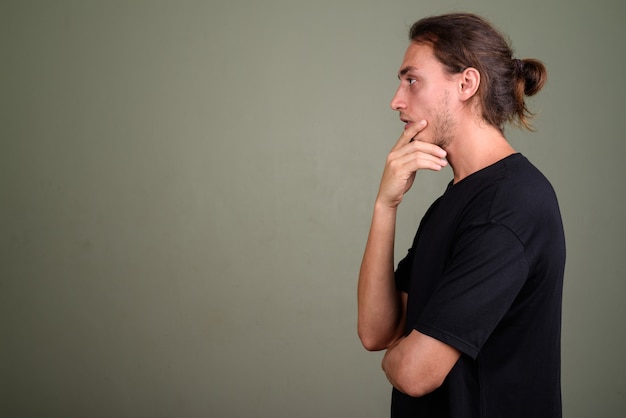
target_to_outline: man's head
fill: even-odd
[[[529,128],[528,120],[533,116],[526,106],[523,96],[535,94],[542,88],[546,78],[546,69],[540,61],[528,59],[522,60],[513,59],[511,48],[502,34],[482,18],[472,14],[457,13],[425,18],[415,23],[410,29],[409,36],[411,42],[399,75],[402,81],[403,68],[413,66],[407,60],[418,51],[424,54],[430,53],[442,66],[449,80],[459,83],[475,83],[474,94],[466,99],[464,104],[473,106],[484,121],[502,131],[505,122],[516,122],[521,126]],[[392,107],[402,113],[402,109],[397,108],[392,100]]]
[[[391,103],[391,107],[400,112],[400,118],[405,124],[405,130],[425,119],[428,123],[427,127],[417,135],[415,139],[436,144],[444,149],[451,144],[458,132],[460,115],[466,111],[466,103],[476,94],[479,79],[478,72],[472,69],[456,74],[450,74],[445,67],[436,57],[431,45],[412,42],[408,47],[398,74],[400,84]]]

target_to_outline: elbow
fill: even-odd
[[[385,347],[382,346],[379,341],[366,333],[359,329],[358,331],[358,335],[362,345],[367,351],[379,351],[384,349]]]
[[[379,351],[387,349],[391,343],[386,339],[382,338],[374,333],[370,332],[359,327],[358,330],[358,336],[360,340],[363,347],[368,351]]]
[[[360,337],[360,340],[363,347],[368,351],[374,352],[383,350],[387,348],[387,346],[378,341],[377,340]]]

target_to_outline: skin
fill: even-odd
[[[400,84],[391,102],[392,109],[398,111],[401,120],[405,123],[404,130],[388,156],[375,203],[371,226],[360,270],[358,288],[358,333],[364,347],[370,351],[387,350],[381,364],[389,381],[399,390],[412,396],[424,396],[440,386],[460,356],[460,352],[454,348],[415,330],[404,336],[407,295],[396,290],[394,279],[394,243],[397,208],[412,185],[417,172],[421,170],[439,171],[448,164],[452,167],[455,182],[510,155],[515,152],[497,128],[488,124],[481,118],[480,105],[476,97],[480,82],[480,73],[471,67],[458,74],[449,74],[435,56],[430,45],[412,42],[408,47],[398,74]]]

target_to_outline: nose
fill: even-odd
[[[403,96],[401,92],[401,85],[396,91],[391,101],[390,105],[393,110],[400,110],[405,108],[406,106]]]

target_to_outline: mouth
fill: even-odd
[[[406,118],[402,117],[400,117],[400,120],[405,124],[404,128],[405,130],[409,128],[414,122]]]

